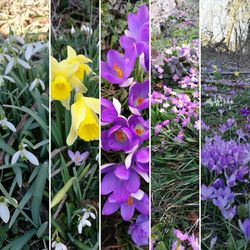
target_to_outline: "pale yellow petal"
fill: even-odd
[[[87,57],[83,55],[77,55],[76,58],[77,61],[84,64],[92,62],[92,60]]]
[[[71,128],[76,131],[77,131],[81,123],[85,118],[86,114],[86,108],[87,108],[85,103],[83,99],[81,98],[75,102],[71,107],[71,113],[72,123]]]
[[[70,46],[67,46],[67,55],[69,60],[76,57],[76,53],[74,49]]]
[[[71,127],[70,132],[68,136],[66,142],[68,146],[74,145],[73,144],[77,138],[78,136],[77,132],[73,129]]]
[[[86,104],[91,110],[98,114],[99,114],[100,107],[100,103],[99,99],[95,98],[87,97],[83,97]]]
[[[61,101],[61,104],[68,110],[70,110],[70,98],[71,100],[70,96],[68,99]]]
[[[74,75],[73,75],[68,78],[68,79],[72,87],[73,88],[78,92],[85,93],[87,92],[87,88],[86,87],[81,80]]]

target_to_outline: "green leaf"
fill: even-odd
[[[37,176],[34,183],[34,189],[32,194],[31,207],[32,218],[34,222],[37,225],[39,225],[39,221],[40,213],[41,203],[43,196],[44,191],[47,177],[47,173],[48,169],[47,163],[44,163],[40,168]]]
[[[73,183],[73,181],[77,178],[73,177],[72,178],[68,180],[68,181],[63,187],[54,197],[51,203],[51,208],[52,208],[58,204],[63,198],[71,187]]]
[[[37,231],[36,235],[37,235],[38,238],[41,238],[44,234],[47,229],[48,225],[48,222],[44,222]]]

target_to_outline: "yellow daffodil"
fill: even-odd
[[[54,100],[62,101],[62,105],[69,109],[70,95],[74,84],[73,83],[71,77],[78,69],[79,67],[79,63],[77,62],[70,64],[63,63],[59,63],[56,59],[52,57],[51,60],[51,66],[52,70],[51,79],[51,95]]]
[[[79,65],[78,70],[71,76],[78,79],[77,80],[82,82],[85,74],[88,75],[92,70],[87,63],[91,63],[92,61],[88,58],[83,55],[77,55],[75,51],[72,47],[68,46],[67,47],[67,59],[64,61],[68,64],[73,64],[77,62]],[[83,92],[86,92],[86,89],[82,88],[78,91],[85,93]],[[77,86],[78,88],[80,87],[78,86]]]
[[[99,99],[89,97],[85,97],[80,93],[76,93],[75,97],[75,101],[73,105],[72,103],[71,110],[71,115],[72,119],[70,132],[67,138],[67,144],[68,146],[72,145],[77,138],[78,136],[83,140],[87,141],[98,140],[99,138],[99,120],[97,114],[99,114]]]

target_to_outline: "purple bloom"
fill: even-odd
[[[246,219],[245,219],[243,223],[239,220],[239,224],[240,228],[243,233],[245,238],[247,241],[250,240],[250,218]]]
[[[107,56],[107,62],[101,62],[101,74],[102,78],[103,78],[111,83],[120,85],[122,87],[128,86],[132,83],[133,79],[129,78],[132,71],[134,67],[136,59],[136,49],[134,45],[133,45],[126,49],[124,55],[120,54],[118,51],[112,49],[108,51]]]
[[[107,171],[102,180],[101,187],[101,193],[102,195],[106,195],[112,193],[109,197],[110,201],[112,198],[112,202],[118,202],[118,203],[127,201],[131,194],[132,193],[137,193],[140,187],[140,179],[136,171],[131,168],[127,169],[123,163],[119,163],[121,164],[113,164],[104,170]]]
[[[188,234],[186,233],[182,233],[180,230],[176,229],[174,231],[175,236],[182,241],[184,241],[188,239]]]
[[[70,158],[77,166],[81,165],[83,161],[86,161],[89,155],[89,152],[88,151],[81,153],[78,151],[77,150],[74,154],[71,150],[68,150],[68,154]]]
[[[136,223],[130,225],[129,230],[129,234],[130,234],[132,239],[137,246],[143,246],[148,245],[149,239],[149,223],[148,216],[143,215],[139,215],[136,221]]]
[[[112,103],[108,100],[102,97],[101,98],[101,117],[102,125],[107,125],[115,121],[116,117],[117,118],[119,114],[120,116],[121,109],[121,105],[117,99],[113,98],[113,103]]]
[[[145,5],[141,5],[136,14],[129,14],[128,17],[128,30],[125,31],[125,35],[133,39],[137,42],[141,42],[140,41],[148,43],[149,39],[149,11],[147,6]]]
[[[128,127],[128,123],[126,119],[122,117],[121,117],[117,119],[116,118],[115,125],[110,128],[110,129],[102,131],[101,136],[102,144],[102,148],[106,151],[112,150],[115,151],[119,151],[130,152],[134,150],[134,149],[138,147],[139,141],[138,137],[134,135],[134,133],[131,128]]]
[[[145,121],[141,116],[133,115],[134,116],[130,116],[128,120],[129,127],[131,128],[134,133],[135,136],[137,136],[141,143],[146,140],[148,140],[149,136],[149,120]]]
[[[201,187],[201,200],[208,200],[214,198],[214,195],[217,190],[212,186],[208,187],[204,184],[202,184]]]
[[[129,91],[128,102],[131,110],[133,114],[137,115],[141,115],[140,114],[139,110],[143,110],[148,108],[149,106],[149,82],[150,81],[146,80],[142,83],[139,83],[137,82],[132,85],[131,86]]]
[[[112,195],[109,196],[103,207],[102,214],[105,215],[110,215],[117,211],[120,208],[121,215],[124,221],[129,221],[133,216],[136,208],[141,214],[148,215],[149,213],[149,202],[148,195],[141,190],[140,189],[137,193],[133,193],[128,197],[126,201],[122,202],[117,202],[117,201],[113,199]]]
[[[199,250],[199,244],[197,236],[196,238],[194,234],[192,234],[192,235],[188,237],[188,241],[190,245],[191,245],[193,250]]]

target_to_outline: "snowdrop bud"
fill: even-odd
[[[72,35],[75,34],[76,31],[74,27],[72,25],[71,29],[71,33]]]
[[[1,196],[0,199],[0,217],[3,221],[4,223],[8,223],[8,222],[10,218],[10,213],[9,209],[7,205],[7,202],[5,198]]]

